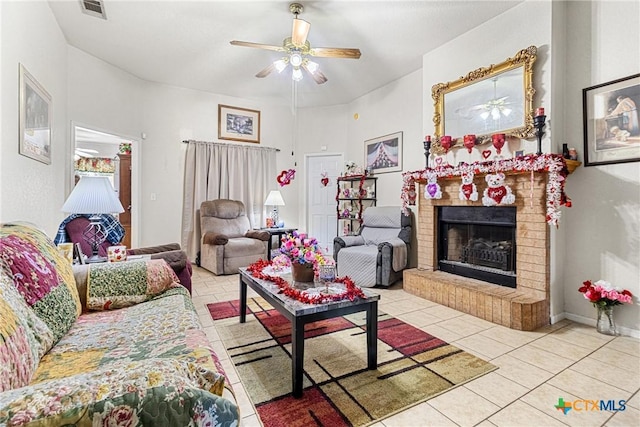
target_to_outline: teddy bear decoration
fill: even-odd
[[[515,203],[515,197],[510,187],[505,184],[505,174],[501,172],[493,174],[487,174],[485,178],[488,186],[484,191],[483,194],[482,202],[484,206],[509,205]]]
[[[430,199],[442,199],[442,194],[440,186],[437,182],[437,175],[433,172],[427,172],[427,185],[425,186],[424,193],[425,198]]]
[[[459,199],[465,201],[463,200],[478,201],[478,194],[477,187],[474,182],[474,172],[470,170],[462,173],[461,176],[462,182],[460,186],[459,193]]]

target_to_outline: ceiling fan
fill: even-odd
[[[355,48],[312,48],[307,38],[311,24],[297,17],[304,9],[300,3],[290,3],[289,8],[290,12],[294,14],[292,32],[291,36],[284,39],[282,46],[271,45],[233,40],[231,44],[237,46],[243,46],[275,51],[285,53],[282,58],[275,61],[256,74],[257,78],[264,78],[275,70],[281,73],[288,65],[292,65],[292,80],[301,81],[303,77],[302,69],[308,72],[317,84],[324,84],[327,80],[326,76],[320,71],[317,63],[310,60],[309,56],[333,58],[359,59],[361,55],[360,50]]]

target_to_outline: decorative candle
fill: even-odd
[[[539,107],[536,109],[535,116],[543,116],[545,115],[545,111],[543,107]]]

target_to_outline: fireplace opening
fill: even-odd
[[[503,286],[516,288],[516,238],[516,207],[509,207],[447,206],[438,208],[438,215],[439,231],[437,252],[439,269],[450,273],[481,280]]]

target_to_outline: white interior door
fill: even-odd
[[[336,206],[335,198],[337,189],[336,184],[336,179],[342,169],[343,159],[343,154],[327,154],[327,155],[307,156],[306,178],[307,186],[307,222],[309,235],[316,238],[323,249],[328,254],[332,254],[333,248],[333,240],[337,235]],[[322,184],[323,172],[327,175],[328,181],[326,186]]]

